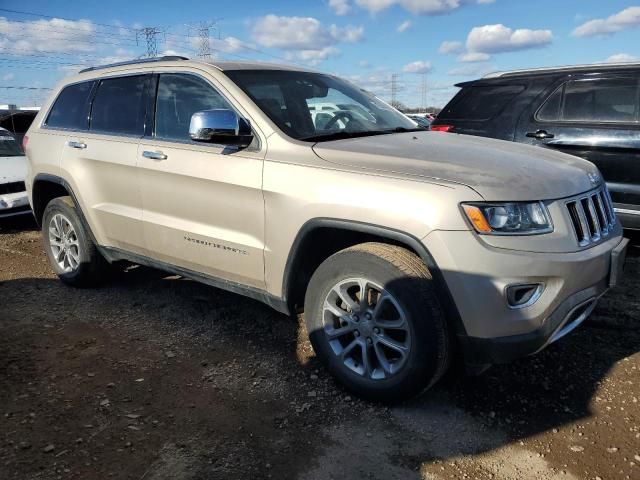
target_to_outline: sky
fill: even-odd
[[[14,2],[0,0],[0,104],[38,105],[45,99],[56,82],[86,66],[103,64],[147,56],[144,28],[156,29],[158,54],[178,54],[193,58],[208,47],[213,59],[250,60],[300,64],[347,78],[389,101],[395,85],[396,99],[409,107],[442,106],[458,91],[454,84],[480,77],[492,71],[549,66],[640,60],[640,1],[598,0],[300,0],[188,1],[174,2],[111,0],[107,1],[41,0]]]

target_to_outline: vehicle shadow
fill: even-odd
[[[640,351],[640,299],[637,294],[640,284],[640,244],[630,249],[625,280],[619,288],[606,294],[590,320],[570,335],[535,356],[524,358],[508,365],[495,366],[482,375],[473,378],[454,371],[427,394],[390,409],[390,414],[397,427],[418,432],[422,441],[413,445],[413,454],[403,462],[416,471],[426,462],[493,450],[519,439],[528,438],[552,429],[577,422],[592,415],[595,398],[604,378],[619,361]],[[40,278],[26,278],[0,282],[0,297],[4,312],[0,317],[0,327],[7,327],[9,323],[45,322],[50,323],[89,319],[99,325],[118,328],[126,323],[128,328],[144,333],[149,328],[193,339],[212,348],[235,349],[244,358],[272,358],[287,371],[303,370],[306,376],[323,368],[311,352],[301,320],[281,315],[259,302],[146,267],[132,266],[116,273],[114,278],[97,290],[79,290],[66,287],[56,280]],[[300,377],[277,378],[293,396],[299,389]],[[489,435],[484,428],[499,430],[500,435]],[[331,421],[327,419],[314,427],[325,428]],[[364,408],[379,409],[362,402]],[[26,222],[23,229],[35,228]],[[0,352],[0,368],[5,353]],[[329,388],[342,391],[337,384]],[[467,421],[455,421],[462,415]]]
[[[38,230],[38,227],[32,214],[25,214],[16,216],[4,218],[0,218],[0,234],[15,233],[24,232],[22,231]]]

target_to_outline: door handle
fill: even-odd
[[[526,133],[526,137],[538,139],[537,140],[549,139],[554,138],[554,135],[544,130],[537,130],[536,132],[532,132]]]
[[[164,160],[168,158],[169,157],[165,154],[159,151],[143,151],[142,155],[146,158],[157,160]]]
[[[83,149],[87,148],[87,145],[85,143],[77,141],[68,141],[67,144],[70,147],[77,149]]]

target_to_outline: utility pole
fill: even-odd
[[[145,27],[140,29],[136,30],[136,44],[139,45],[139,37],[144,36],[146,41],[147,51],[147,58],[153,58],[158,56],[158,45],[157,36],[162,33],[165,33],[157,27]]]

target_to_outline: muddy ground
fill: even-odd
[[[98,291],[68,289],[53,277],[42,250],[39,234],[30,220],[0,222],[0,479],[368,479],[640,479],[640,250],[638,238],[630,253],[624,285],[604,297],[589,323],[537,356],[492,369],[477,378],[453,374],[423,397],[392,408],[360,401],[344,392],[327,374],[312,355],[298,321],[276,313],[260,303],[147,268],[130,268]]]

